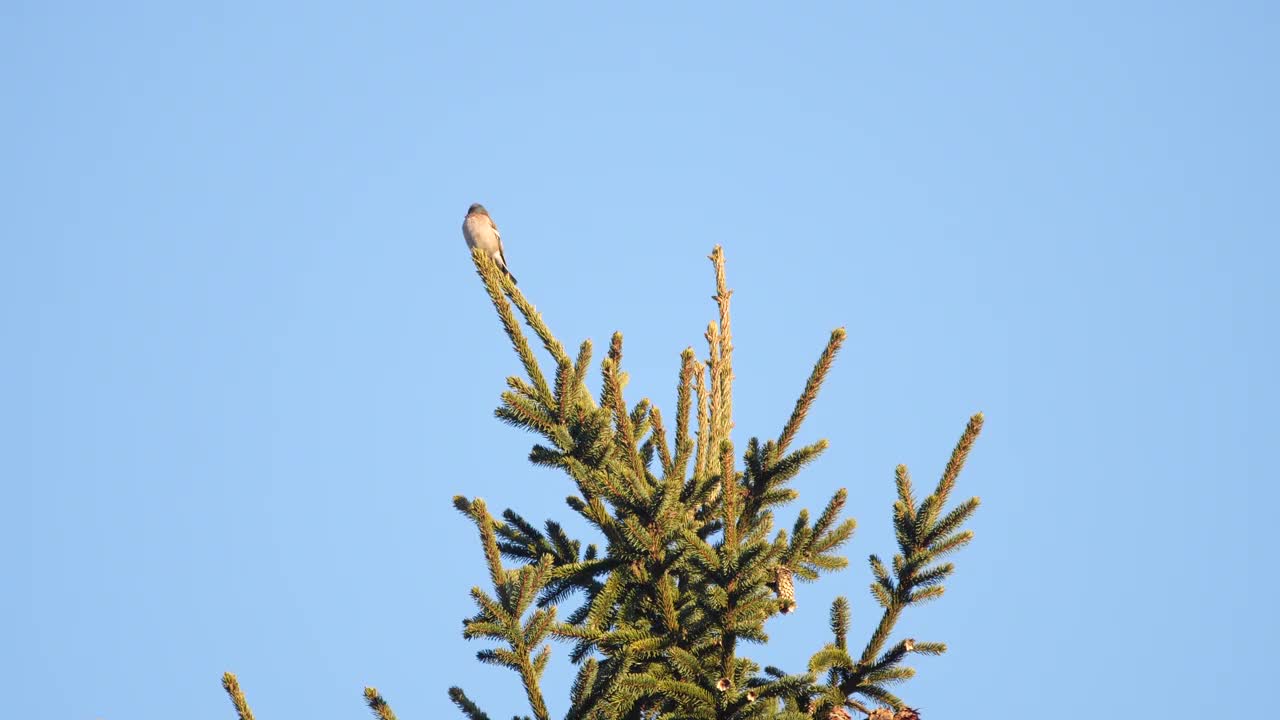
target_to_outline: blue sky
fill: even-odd
[[[485,581],[477,541],[448,499],[459,492],[536,517],[569,519],[567,479],[526,464],[531,438],[491,417],[506,376],[519,370],[471,267],[458,227],[470,202],[485,202],[504,231],[508,259],[526,292],[568,344],[624,331],[632,394],[672,407],[679,350],[699,342],[713,311],[709,248],[725,245],[734,295],[738,440],[777,433],[831,327],[848,326],[850,339],[803,434],[833,446],[797,485],[811,508],[845,485],[858,526],[848,572],[800,589],[800,613],[774,622],[758,660],[797,669],[822,642],[829,599],[849,594],[859,637],[875,623],[864,557],[891,549],[892,467],[904,461],[922,483],[935,478],[969,414],[984,410],[988,425],[957,491],[985,499],[947,597],[903,618],[904,635],[950,643],[947,657],[923,660],[903,695],[935,717],[1075,717],[1091,711],[1182,718],[1225,706],[1267,706],[1276,640],[1274,556],[1277,259],[1279,12],[1272,3],[934,3],[861,0],[784,9],[774,2],[619,8],[621,4],[231,3],[181,9],[176,4],[7,2],[0,9],[0,239],[0,480],[2,484],[0,677],[8,716],[122,720],[232,718],[218,677],[235,670],[260,718],[362,718],[361,687],[377,684],[403,719],[455,717],[444,690],[459,683],[495,718],[526,712],[513,674],[477,663],[459,632],[470,586]],[[558,647],[546,686],[553,715],[565,711],[566,651]]]

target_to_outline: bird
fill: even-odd
[[[471,205],[465,218],[462,227],[463,235],[469,248],[479,248],[496,261],[498,265],[511,280],[513,284],[518,284],[515,277],[509,270],[504,256],[500,233],[496,225],[483,205],[476,203]]]

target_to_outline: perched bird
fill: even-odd
[[[504,256],[500,233],[496,225],[484,207],[477,203],[471,205],[463,223],[462,229],[468,248],[479,248],[495,260],[499,266],[511,279],[514,285],[518,283],[509,270]]]

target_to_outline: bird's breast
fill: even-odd
[[[497,249],[497,236],[487,218],[471,215],[464,220],[463,227],[464,237],[469,247],[478,247],[482,249],[492,251]]]

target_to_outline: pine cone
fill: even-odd
[[[774,571],[775,579],[773,584],[775,592],[780,601],[780,613],[787,614],[794,611],[797,606],[792,572],[784,566],[775,566]]]

